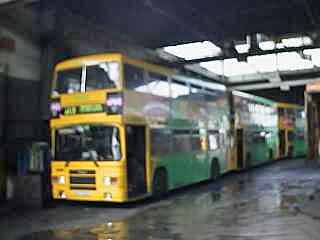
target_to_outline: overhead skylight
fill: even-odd
[[[267,54],[269,55],[256,56],[248,57],[248,63],[252,65],[260,72],[272,72],[277,70],[277,62],[276,55],[274,54]]]
[[[240,75],[244,75],[257,73],[257,72],[254,66],[245,62],[240,62],[236,59],[234,58],[232,59],[228,59],[223,62],[224,61],[214,61],[201,63],[200,65],[208,70],[218,74],[227,76],[228,77]]]
[[[305,37],[300,37],[290,38],[282,39],[282,43],[283,43],[285,47],[299,47],[309,45],[313,44],[312,43],[312,39],[310,37],[304,36]]]
[[[303,53],[307,55],[310,55],[312,59],[313,64],[319,67],[320,67],[320,48],[316,48],[318,49],[312,49],[304,50]]]
[[[249,64],[245,62],[240,62],[236,59],[235,58],[231,59],[225,60],[224,64],[225,74],[226,76],[230,76],[243,75],[256,73],[256,69],[252,66]]]
[[[200,66],[210,71],[219,75],[224,75],[224,72],[223,61],[208,61],[210,62],[206,62],[200,63]]]
[[[312,62],[301,58],[301,57],[298,53],[294,52],[288,52],[286,53],[282,53],[278,54],[278,70],[281,71],[292,71],[297,70],[308,69],[313,68],[313,64]]]
[[[273,54],[258,56],[254,56],[248,57],[247,62],[240,62],[235,59],[228,59],[224,61],[216,61],[204,62],[200,64],[203,67],[210,71],[220,75],[224,75],[228,77],[243,75],[253,74],[258,73],[267,73],[279,71],[292,71],[297,70],[310,69],[314,67],[314,65],[320,66],[320,49],[315,49],[318,51],[311,51],[307,50],[303,53],[312,55],[312,61],[304,59],[296,52],[290,52],[277,54]]]
[[[164,47],[163,50],[178,57],[183,58],[187,60],[198,59],[202,58],[207,57],[217,56],[221,54],[221,48],[220,48],[211,42],[209,41],[206,41],[202,42],[198,42],[179,45],[173,46]]]

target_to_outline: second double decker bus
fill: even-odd
[[[247,169],[268,162],[278,159],[278,147],[279,143],[278,138],[278,123],[277,106],[276,102],[264,98],[241,92],[233,91],[232,96],[232,105],[234,117],[233,118],[234,124],[235,147],[234,145],[237,169]]]
[[[67,60],[58,64],[55,70],[51,107],[52,117],[51,121],[52,151],[53,160],[51,165],[52,173],[53,195],[54,199],[63,199],[85,201],[99,201],[122,202],[131,201],[151,195],[160,196],[169,190],[216,177],[234,167],[230,162],[230,110],[227,91],[224,86],[181,75],[172,70],[129,58],[119,54],[103,54]]]

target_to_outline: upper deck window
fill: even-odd
[[[115,88],[119,87],[119,81],[120,77],[119,64],[115,62],[110,62],[108,63],[104,62],[106,63],[101,63],[98,65],[90,66],[86,67],[86,82],[85,80],[86,91],[94,90],[99,89],[106,89]]]
[[[58,93],[70,93],[79,92],[81,88],[82,70],[82,68],[77,68],[75,69],[70,69],[62,71],[59,71],[57,75],[57,86],[55,91]]]
[[[169,84],[167,76],[161,74],[150,72],[145,71],[141,68],[127,64],[125,64],[124,68],[126,87],[127,89],[136,91],[138,92],[147,93],[163,97],[170,97],[170,91]]]
[[[115,62],[103,62],[96,65],[79,67],[79,68],[63,70],[57,72],[57,80],[56,87],[54,91],[55,94],[82,92],[95,90],[100,89],[109,89],[118,88],[120,85],[120,67],[119,63]]]
[[[127,64],[125,64],[124,67],[124,71],[126,87],[127,89],[132,90],[139,92],[147,93],[150,91],[149,88],[146,77],[145,76],[144,71],[140,68]]]

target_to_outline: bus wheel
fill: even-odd
[[[152,194],[155,199],[158,199],[164,196],[168,191],[168,187],[167,174],[165,170],[164,169],[160,169],[156,171],[153,181],[152,190]]]
[[[246,157],[246,161],[245,159],[246,163],[246,169],[249,169],[252,165],[251,153],[249,152],[247,152]]]
[[[220,167],[218,159],[214,158],[211,163],[211,166],[210,179],[213,180],[217,179],[220,175]]]
[[[288,158],[291,159],[293,158],[293,149],[294,151],[293,146],[290,146],[288,150]]]

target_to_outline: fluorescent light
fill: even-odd
[[[276,46],[277,49],[281,49],[285,48],[285,45],[282,43],[277,43]]]
[[[243,54],[241,53],[246,53],[248,52],[250,47],[249,44],[239,44],[235,45],[235,47],[238,53]]]
[[[163,50],[178,57],[183,58],[187,60],[198,59],[202,58],[207,57],[217,56],[221,54],[221,48],[220,48],[211,42],[209,41],[205,41],[203,42],[199,42],[184,44],[173,46],[164,47]]]
[[[263,41],[265,42],[260,42],[259,44],[259,48],[262,50],[266,51],[267,50],[271,50],[275,49],[276,45],[274,41]]]

